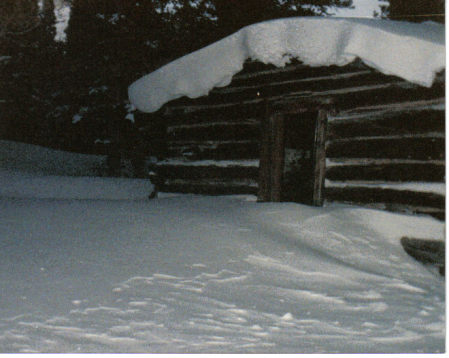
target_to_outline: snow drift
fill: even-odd
[[[98,176],[107,171],[106,159],[106,155],[92,155],[63,151],[30,144],[4,140],[0,140],[0,168],[10,170],[19,170],[25,173],[43,175],[80,176]]]
[[[366,19],[301,17],[268,21],[248,26],[233,34],[219,41],[168,64],[134,82],[129,88],[130,101],[142,112],[155,112],[168,101],[184,96],[194,98],[206,95],[212,88],[226,86],[231,82],[233,75],[242,70],[245,60],[250,59],[281,67],[286,65],[293,57],[309,66],[345,65],[359,58],[366,64],[388,75],[396,75],[414,83],[428,87],[432,85],[435,75],[445,67],[445,31],[443,25],[429,22],[419,24],[393,21]]]
[[[99,178],[99,176],[107,171],[106,156],[102,155],[91,155],[62,151],[29,144],[10,141],[0,140],[0,197],[10,197],[52,199],[75,199],[82,200],[86,199],[99,200],[148,200],[148,194],[152,192],[153,186],[148,180],[142,179],[129,180],[122,178]]]
[[[0,190],[0,196],[14,198],[14,197],[27,198],[52,199],[103,200],[148,200],[148,196],[153,190],[153,186],[149,180],[139,179],[111,178],[74,176],[38,175],[25,173],[21,171],[5,170],[0,167],[0,182],[2,186]]]
[[[404,236],[444,240],[444,223],[430,217],[398,214],[335,204],[320,208],[290,203],[257,203],[252,196],[220,196],[172,195],[153,200],[134,200],[146,197],[150,189],[137,179],[119,179],[120,188],[114,178],[60,177],[46,169],[45,175],[15,170],[0,161],[0,353],[60,353],[150,353],[230,353],[443,352],[445,348],[445,280],[432,268],[420,264],[403,250],[399,240]],[[55,163],[64,153],[33,147],[34,157]],[[23,169],[29,166],[25,156],[16,156],[16,166]],[[81,172],[91,160],[85,155],[86,163],[78,162]],[[9,143],[10,157],[14,155],[14,143]],[[125,192],[132,200],[119,200]]]

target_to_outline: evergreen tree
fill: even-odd
[[[163,28],[162,18],[157,11],[157,2],[148,0],[110,1],[73,0],[69,25],[67,32],[67,50],[65,66],[72,75],[67,78],[70,91],[70,118],[75,120],[71,127],[72,145],[87,151],[95,150],[95,141],[111,141],[124,147],[128,145],[124,139],[126,132],[135,132],[132,123],[127,115],[127,88],[136,77],[155,69],[160,63],[159,55],[157,51]]]
[[[1,138],[9,138],[14,136],[18,131],[18,127],[26,122],[19,120],[20,113],[18,107],[17,99],[28,95],[26,87],[17,85],[17,80],[24,75],[25,68],[23,64],[26,53],[33,45],[31,39],[30,32],[39,25],[38,9],[37,2],[24,0],[19,1],[13,0],[0,1],[0,72],[1,76],[0,95],[0,132]]]
[[[6,36],[22,34],[32,31],[39,23],[38,10],[38,5],[37,1],[21,0],[2,0],[0,3],[0,39],[3,40]]]
[[[49,140],[49,129],[52,125],[51,120],[47,120],[46,115],[54,106],[53,95],[54,91],[52,75],[55,71],[59,51],[54,39],[55,34],[54,21],[55,23],[53,0],[43,0],[40,7],[37,1],[26,1],[24,6],[20,8],[22,13],[16,8],[11,8],[12,14],[23,20],[16,22],[6,30],[6,35],[0,38],[1,54],[6,60],[1,62],[2,80],[1,88],[3,101],[2,110],[3,115],[1,133],[2,138],[19,140],[39,144],[47,144]]]
[[[414,22],[433,21],[444,23],[445,21],[445,4],[444,0],[389,0],[389,5],[381,7],[382,12],[382,16],[395,20],[401,20]]]
[[[235,0],[213,0],[213,2],[218,20],[218,25],[221,33],[228,34],[238,30],[244,26],[263,21],[282,17],[301,16],[316,16],[328,14],[329,9],[333,7],[348,7],[352,5],[352,0],[247,0],[243,1]]]
[[[136,127],[129,119],[133,118],[128,112],[127,91],[128,85],[141,76],[156,69],[169,61],[198,49],[246,25],[256,22],[284,16],[317,15],[325,14],[329,6],[347,6],[351,0],[100,0],[70,0],[71,14],[65,43],[55,41],[54,0],[3,0],[0,4],[0,63],[4,85],[1,86],[3,105],[9,112],[1,111],[8,120],[2,122],[2,136],[48,145],[52,144],[61,148],[89,152],[99,149],[94,145],[97,139],[126,143],[136,132]],[[137,114],[134,118],[137,122],[142,119]]]

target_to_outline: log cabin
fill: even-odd
[[[342,62],[339,58],[332,61],[312,60],[306,56],[292,56],[286,65],[280,66],[256,55],[243,57],[241,67],[233,68],[228,79],[208,86],[206,94],[188,88],[162,100],[159,108],[146,108],[140,98],[151,98],[139,81],[149,81],[160,90],[171,83],[161,85],[157,76],[142,78],[129,88],[131,101],[146,114],[148,125],[142,128],[148,141],[163,141],[165,150],[154,167],[160,178],[161,191],[214,195],[237,194],[254,194],[261,201],[291,201],[313,205],[322,205],[327,202],[341,202],[395,211],[431,215],[443,221],[445,216],[445,72],[440,57],[441,43],[438,39],[445,27],[434,24],[409,24],[376,20],[375,26],[385,38],[381,45],[364,32],[368,52],[351,44],[358,35],[359,27],[368,26],[373,33],[372,22],[353,22],[340,19],[343,24],[343,42],[352,49]],[[392,56],[392,65],[382,58],[376,63],[379,49],[391,52],[400,47],[400,54],[407,57],[398,65],[402,58],[385,53],[384,57]],[[330,19],[298,19],[304,31],[303,21],[321,21],[321,27],[338,28]],[[412,76],[426,72],[428,66],[434,76],[426,83]],[[243,29],[246,42],[251,42],[249,31],[259,34],[258,24]],[[185,57],[191,62],[201,62],[201,50]],[[220,60],[213,57],[217,46],[204,57],[212,64]],[[420,46],[428,45],[431,50],[425,53],[426,58],[414,60],[423,52]],[[180,67],[180,62],[175,62],[164,69],[170,71]],[[154,123],[162,124],[162,134],[154,130]],[[225,44],[217,48],[233,52]],[[207,79],[207,66],[201,70]],[[411,67],[401,72],[404,64]],[[172,85],[185,88],[184,83]],[[411,68],[419,62],[421,67]],[[303,46],[302,51],[310,55]]]

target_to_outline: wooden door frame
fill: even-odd
[[[285,116],[293,114],[298,116],[302,113],[313,111],[317,112],[314,134],[314,141],[312,155],[313,175],[314,179],[313,183],[312,206],[322,206],[324,201],[324,187],[326,164],[325,166],[326,157],[325,150],[327,121],[329,114],[333,111],[331,102],[309,103],[295,101],[293,102],[282,102],[272,103],[266,102],[266,114],[261,123],[261,145],[259,171],[259,181],[258,202],[280,202],[282,197],[282,184],[284,164],[285,148]]]

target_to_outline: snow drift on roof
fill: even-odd
[[[226,86],[231,82],[233,75],[242,70],[245,60],[250,59],[281,67],[286,65],[293,57],[309,66],[345,65],[359,58],[366,64],[385,74],[399,76],[411,82],[428,87],[432,85],[436,73],[445,68],[445,31],[443,25],[428,22],[419,24],[384,20],[340,18],[299,17],[268,21],[248,26],[233,34],[215,43],[172,62],[134,82],[129,88],[129,96],[132,103],[140,110],[146,112],[154,112],[168,101],[184,96],[194,98],[206,95],[212,88]]]

